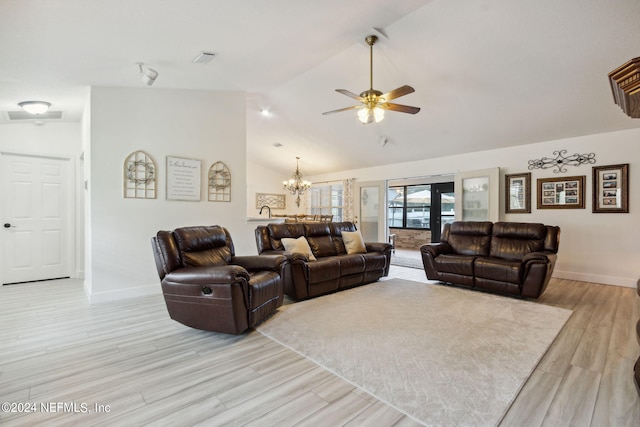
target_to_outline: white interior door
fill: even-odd
[[[499,168],[470,171],[463,171],[456,174],[455,181],[455,217],[457,221],[488,221],[495,222],[499,221]]]
[[[0,158],[1,174],[0,198],[2,202],[2,257],[1,276],[2,284],[16,283],[66,277],[70,277],[70,224],[71,210],[69,204],[70,190],[70,164],[69,160],[10,154],[1,154]]]
[[[356,198],[354,205],[355,207],[355,222],[362,235],[365,242],[386,242],[386,236],[385,211],[386,201],[385,181],[378,181],[374,182],[354,183],[354,194]]]

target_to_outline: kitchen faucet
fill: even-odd
[[[268,212],[268,218],[271,218],[271,210],[269,206],[268,205],[264,205],[260,208],[259,215],[261,215],[264,208],[267,208]]]

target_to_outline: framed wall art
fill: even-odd
[[[537,181],[537,209],[585,209],[585,204],[584,196],[585,192],[584,186],[585,182],[585,176],[573,176],[569,177],[547,178],[539,178]]]
[[[126,159],[124,163],[124,198],[155,199],[156,195],[157,184],[156,165],[151,156],[142,150],[138,150],[130,154]]]
[[[189,201],[201,201],[201,161],[199,160],[170,156],[166,156],[167,165],[166,180],[166,200]]]
[[[523,173],[519,174],[509,174],[505,175],[505,213],[531,213],[531,173]]]
[[[628,200],[628,170],[629,164],[619,164],[617,165],[603,166],[593,167],[593,202],[592,209],[593,213],[629,213]]]
[[[218,161],[211,165],[208,174],[208,201],[221,202],[230,202],[231,196],[231,174],[229,169],[224,162]]]
[[[263,206],[268,206],[272,209],[281,209],[281,210],[286,208],[286,194],[276,194],[256,193],[256,209],[259,209]]]

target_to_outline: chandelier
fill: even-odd
[[[283,188],[289,191],[291,195],[297,195],[296,204],[299,208],[300,204],[300,198],[304,193],[307,190],[311,187],[311,182],[303,180],[303,177],[299,170],[298,162],[300,158],[296,156],[296,170],[292,177],[288,180],[283,181]]]

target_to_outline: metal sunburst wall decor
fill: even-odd
[[[595,153],[579,154],[577,153],[566,157],[567,150],[553,151],[555,158],[544,157],[537,159],[528,161],[529,166],[528,167],[529,170],[538,169],[542,169],[557,168],[552,172],[557,173],[562,173],[567,171],[566,166],[579,166],[583,164],[596,164]]]

